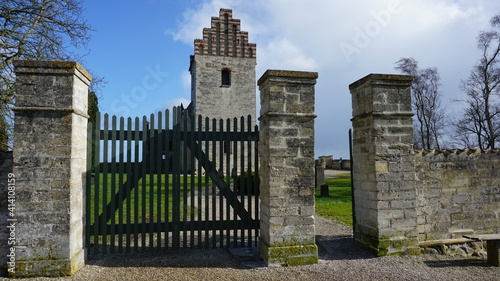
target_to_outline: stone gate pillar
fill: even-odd
[[[71,275],[80,269],[84,264],[83,236],[84,232],[84,194],[86,162],[88,86],[92,77],[76,62],[17,61],[14,62],[16,78],[16,97],[14,139],[14,164],[13,173],[16,179],[16,193],[15,210],[11,219],[14,219],[16,244],[14,269],[9,265],[9,275],[17,277],[40,276],[60,276]]]
[[[260,196],[261,202],[259,250],[266,263],[271,266],[287,266],[318,263],[318,248],[315,243],[314,206],[315,165],[314,158],[314,98],[314,87],[318,74],[314,72],[303,72],[272,70],[267,70],[259,80],[261,104],[259,152],[260,156]]]
[[[355,208],[355,241],[377,255],[398,254],[419,254],[416,203],[415,174],[413,159],[413,131],[411,99],[410,89],[413,77],[404,75],[371,74],[349,85],[352,96],[353,117],[352,121],[353,129],[353,165]]]

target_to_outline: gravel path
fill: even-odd
[[[270,268],[262,266],[262,262],[255,258],[233,256],[226,250],[221,249],[207,250],[184,249],[162,254],[136,254],[125,256],[114,256],[89,260],[86,266],[73,276],[66,278],[35,278],[22,280],[180,280],[337,280],[492,280],[500,280],[500,268],[488,265],[484,259],[468,257],[433,255],[375,257],[367,252],[355,246],[352,239],[352,234],[349,228],[331,220],[316,217],[316,229],[320,260],[318,264],[312,265],[283,268]]]

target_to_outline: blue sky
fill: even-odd
[[[189,56],[192,52],[192,47],[182,42],[174,40],[172,36],[165,34],[167,30],[174,29],[182,19],[182,15],[190,1],[114,1],[86,1],[86,17],[94,29],[93,37],[89,45],[90,54],[84,58],[85,65],[94,73],[104,78],[107,82],[101,93],[100,107],[103,112],[124,116],[138,116],[147,115],[165,108],[167,101],[184,98],[189,100],[189,94],[183,89],[182,78],[189,66]]]
[[[324,0],[199,0],[138,0],[108,1],[88,0],[84,2],[86,19],[95,30],[89,46],[90,52],[82,62],[85,67],[108,81],[100,94],[100,108],[102,112],[126,117],[147,115],[182,103],[189,104],[189,57],[193,52],[193,40],[202,36],[202,28],[210,26],[210,16],[217,16],[220,8],[233,8],[233,17],[242,20],[242,30],[249,32],[249,42],[257,44],[257,79],[268,69],[281,69],[319,72],[316,88],[316,156],[333,154],[336,158],[348,158],[347,132],[350,127],[351,103],[348,85],[370,73],[395,73],[394,63],[402,57],[414,57],[422,68],[437,67],[441,77],[443,100],[452,119],[461,105],[452,101],[465,97],[458,88],[461,79],[466,79],[480,55],[475,40],[480,30],[488,29],[490,18],[500,12],[500,1],[484,0],[421,0],[417,1],[403,0],[342,1]]]

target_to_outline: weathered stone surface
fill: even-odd
[[[500,192],[500,176],[498,167],[500,166],[500,151],[463,149],[465,150],[431,150],[417,151],[414,156],[417,180],[417,198],[416,203],[419,220],[419,237],[421,241],[453,238],[455,232],[459,229],[469,229],[477,233],[500,233],[500,201],[498,200]]]
[[[412,254],[418,252],[418,242],[416,233],[411,230],[417,227],[417,218],[414,204],[416,196],[414,170],[411,156],[412,146],[412,140],[408,142],[405,136],[412,136],[413,131],[410,120],[412,116],[410,95],[411,77],[402,75],[371,74],[350,85],[353,108],[353,161],[355,208],[356,221],[355,226],[355,238],[356,242],[378,255],[395,254]]]
[[[255,72],[256,58],[238,58],[219,56],[195,55],[192,60],[191,64],[192,86],[192,100],[194,108],[196,114],[205,117],[220,119],[224,119],[252,115],[255,125],[256,107]],[[230,87],[221,87],[221,69],[230,67],[232,75]]]
[[[319,260],[315,243],[314,228],[314,188],[315,184],[314,137],[314,86],[317,73],[297,72],[268,70],[259,81],[259,85],[261,93],[261,123],[259,147],[261,168],[259,172],[261,180],[261,224],[259,244],[260,251],[267,264],[273,266],[286,266],[315,263]]]
[[[435,150],[413,151],[412,120],[410,92],[411,77],[395,75],[371,74],[350,85],[353,104],[353,140],[355,211],[356,216],[355,235],[356,242],[379,255],[392,254],[411,254],[416,253],[417,242],[453,239],[465,230],[480,233],[500,233],[500,171],[500,150],[485,151],[468,149],[439,151]],[[452,252],[460,252],[462,248],[458,247]]]
[[[318,247],[314,244],[310,245],[284,246],[264,247],[264,243],[260,243],[259,246],[261,254],[268,266],[276,267],[277,266],[293,266],[311,264],[318,263]]]
[[[79,64],[72,62],[46,62],[16,61],[15,66],[17,91],[15,112],[14,149],[14,163],[13,174],[19,179],[15,184],[20,196],[16,200],[16,253],[15,270],[8,274],[15,277],[42,276],[61,276],[74,274],[84,263],[83,240],[83,192],[85,184],[82,176],[86,169],[87,114],[88,87],[91,77]]]

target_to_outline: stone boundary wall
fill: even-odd
[[[463,150],[423,150],[415,152],[414,159],[416,174],[417,199],[416,206],[418,219],[419,241],[424,241],[461,238],[464,233],[500,233],[500,150],[487,150],[465,149]]]
[[[8,251],[10,247],[7,242],[9,235],[9,229],[7,228],[8,210],[8,201],[7,203],[8,191],[7,189],[8,185],[8,177],[9,173],[12,173],[13,163],[13,155],[12,151],[8,152],[0,152],[0,276],[7,276],[7,259]]]
[[[350,159],[341,159],[343,158],[338,159],[334,159],[332,154],[328,156],[319,156],[315,161],[315,165],[321,167],[325,169],[349,170],[351,169],[351,163]]]
[[[433,150],[413,151],[413,127],[410,89],[413,77],[403,75],[371,74],[349,85],[352,98],[353,116],[353,186],[355,204],[354,213],[354,234],[355,242],[377,255],[404,254],[418,254],[425,251],[426,246],[462,243],[470,241],[462,238],[464,234],[500,233],[500,150]]]

